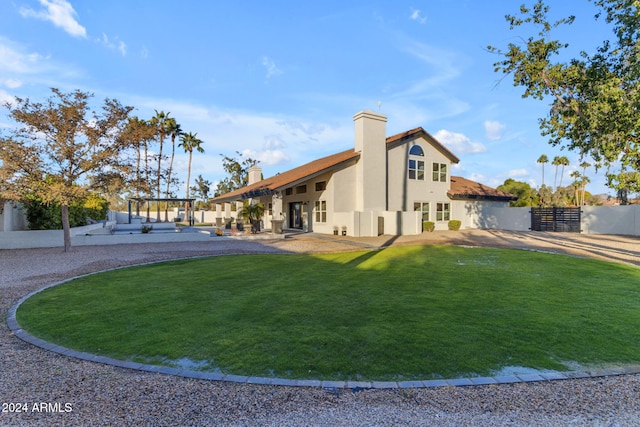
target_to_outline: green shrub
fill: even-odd
[[[448,229],[456,231],[460,229],[461,225],[461,221],[459,220],[450,220],[448,223]]]
[[[435,230],[435,223],[431,221],[424,221],[423,224],[423,231],[432,232]]]
[[[141,229],[141,233],[146,234],[150,233],[153,229],[153,226],[151,225],[142,225]]]
[[[103,197],[99,195],[95,194],[89,194],[84,202],[80,202],[80,207],[84,209],[84,219],[89,218],[93,219],[98,221],[107,219],[107,214],[109,207],[109,202]]]
[[[31,196],[22,201],[30,230],[47,230],[62,229],[61,210],[61,205],[54,203],[45,204],[39,197]],[[87,219],[101,220],[106,219],[109,203],[102,196],[90,194],[87,198],[72,203],[69,207],[69,217],[70,227],[75,227],[87,225]]]

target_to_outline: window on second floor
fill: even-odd
[[[414,180],[424,180],[425,172],[424,152],[422,148],[418,145],[413,145],[409,151],[408,170],[408,178]]]
[[[447,166],[446,164],[438,163],[433,163],[433,170],[432,177],[433,181],[440,182],[447,182]]]
[[[415,145],[413,146],[412,146],[409,152],[410,155],[415,156],[419,156],[424,157],[424,152],[420,145]]]

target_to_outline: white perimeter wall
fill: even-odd
[[[10,202],[5,202],[1,209],[0,216],[0,231],[8,231],[23,230],[27,229],[27,223],[24,211],[20,205],[15,206]]]
[[[338,225],[340,235],[344,226],[349,236],[377,236],[379,215],[384,218],[384,234],[389,235],[408,234],[421,234],[421,218],[419,212],[382,212],[335,212],[332,223]],[[462,228],[493,229],[516,231],[529,231],[530,223],[530,207],[518,208],[498,207],[490,204],[456,201],[453,218],[463,221]],[[594,234],[611,234],[640,236],[640,205],[625,206],[583,207],[581,228],[583,233]],[[62,230],[36,231],[7,231],[5,227],[0,234],[0,249],[10,249],[48,247],[61,247],[63,243]],[[132,243],[130,236],[113,236],[106,230],[99,229],[110,228],[111,223],[72,228],[72,242],[73,246],[104,244]],[[136,236],[136,241],[155,242],[210,239],[207,235],[198,233],[160,233]],[[196,222],[215,222],[216,211],[197,211]],[[331,235],[333,229],[332,225],[325,230],[313,230]],[[113,221],[117,215],[120,221],[124,215],[110,214],[109,220]],[[437,223],[437,229],[446,229],[446,223]],[[2,219],[3,228],[7,222],[5,209]],[[100,237],[101,230],[110,235]]]
[[[607,234],[640,236],[640,205],[628,205],[624,206],[582,206],[581,225],[582,232],[588,234]],[[496,229],[515,231],[529,231],[531,226],[530,207],[514,208],[489,206],[480,204],[466,204],[462,208],[468,213],[463,222],[463,228]]]

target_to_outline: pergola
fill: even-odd
[[[189,211],[185,213],[189,221],[189,225],[192,226],[194,225],[194,206],[195,198],[130,198],[128,201],[128,223],[131,224],[132,214],[132,202],[136,202],[138,204],[148,202],[178,202],[182,203],[187,202],[189,203]],[[138,209],[136,214],[139,215]]]

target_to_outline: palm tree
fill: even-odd
[[[585,204],[586,184],[590,182],[590,180],[587,176],[583,175],[582,178],[582,196],[581,205],[585,205]]]
[[[537,159],[537,163],[540,163],[542,166],[542,186],[544,186],[544,164],[549,162],[547,155],[543,154]]]
[[[585,201],[585,197],[586,185],[590,180],[587,178],[586,173],[586,168],[590,167],[592,165],[584,160],[579,166],[583,168],[582,181],[582,200],[581,205],[584,205]]]
[[[135,115],[128,120],[126,127],[126,131],[131,142],[136,149],[135,186],[135,193],[137,201],[136,206],[136,216],[140,214],[139,210],[140,204],[140,193],[142,189],[148,198],[148,166],[147,149],[148,141],[152,138],[151,133],[151,129],[147,121],[140,119]],[[146,180],[143,184],[141,167],[143,152],[144,147],[144,156],[145,164]]]
[[[186,187],[186,199],[190,198],[189,197],[190,176],[193,150],[195,149],[197,152],[204,153],[204,150],[201,145],[203,141],[197,138],[197,133],[192,133],[190,132],[186,134],[183,133],[180,137],[181,143],[178,145],[185,150],[185,153],[189,152],[188,171]],[[189,203],[188,200],[185,204],[185,216],[189,211]]]
[[[566,156],[562,156],[559,160],[562,167],[561,170],[560,187],[562,187],[562,183],[564,171],[565,166],[568,166],[570,163],[567,157]]]
[[[260,230],[260,219],[263,217],[265,209],[264,205],[261,203],[254,203],[244,200],[242,210],[237,214],[247,222],[251,224],[251,232],[255,234]]]
[[[574,188],[574,195],[575,205],[578,206],[580,205],[579,190],[582,184],[580,180],[581,176],[580,172],[576,170],[572,172],[570,176],[574,178],[573,186]]]
[[[175,139],[183,133],[180,124],[178,124],[174,118],[170,118],[167,122],[167,130],[171,138],[172,146],[172,151],[169,165],[165,197],[167,199],[169,198],[169,194],[171,182],[172,166],[174,161],[175,153]],[[168,220],[168,201],[165,205],[165,222],[169,221]]]
[[[157,199],[156,203],[157,211],[157,221],[160,222],[160,206],[159,201],[160,197],[161,169],[163,146],[164,139],[170,132],[167,125],[169,120],[169,113],[165,113],[161,111],[154,110],[156,114],[150,121],[153,127],[155,128],[159,143],[158,161],[156,190],[157,194]]]
[[[558,167],[559,167],[561,163],[560,156],[555,156],[552,162],[551,162],[555,167],[554,186],[554,187],[557,191],[557,177]]]

